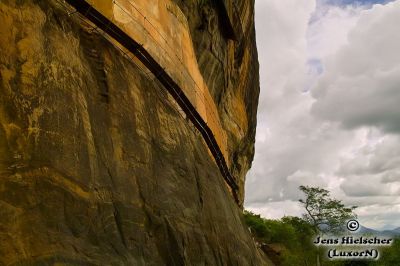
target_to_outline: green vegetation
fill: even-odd
[[[275,220],[265,219],[249,211],[245,211],[244,215],[246,223],[250,229],[255,240],[275,264],[285,266],[313,266],[317,265],[317,260],[318,248],[311,242],[315,239],[314,227],[302,218],[296,217],[284,217],[279,220]],[[324,266],[400,266],[400,239],[396,239],[394,243],[389,247],[382,248],[381,258],[377,261],[364,261],[358,260],[347,261],[343,260],[331,261],[327,259],[322,260],[320,264]],[[277,254],[267,246],[272,246],[272,248],[281,247]]]
[[[345,207],[343,203],[339,200],[333,199],[330,196],[330,191],[317,187],[300,186],[299,189],[305,194],[306,198],[305,200],[301,199],[299,201],[304,207],[306,212],[303,216],[303,218],[308,224],[312,226],[314,232],[319,235],[330,234],[338,234],[344,231],[346,221],[353,218],[357,218],[353,211],[357,206]],[[322,250],[318,247],[316,256],[317,266],[321,265],[320,259]]]
[[[380,259],[376,261],[366,260],[329,260],[324,256],[320,259],[320,254],[326,252],[324,248],[319,248],[313,244],[316,236],[320,236],[326,233],[339,233],[344,227],[347,219],[355,217],[352,211],[356,207],[346,207],[339,201],[330,198],[328,191],[319,188],[299,187],[307,195],[305,200],[301,201],[306,209],[306,213],[303,218],[295,217],[284,217],[278,220],[265,219],[260,216],[249,211],[244,212],[245,221],[258,245],[276,265],[291,266],[314,266],[318,265],[329,266],[400,266],[400,239],[398,239],[389,247],[385,247],[381,249],[381,255]],[[321,231],[321,226],[324,226]]]
[[[396,266],[400,265],[400,238],[397,238],[390,248],[387,248],[382,250],[382,256],[379,261],[369,264],[371,266]]]
[[[315,233],[338,233],[343,232],[346,221],[352,218],[357,218],[353,211],[357,206],[345,207],[341,201],[331,198],[328,190],[316,187],[300,186],[300,190],[306,195],[306,200],[300,199],[299,201],[304,207],[306,211],[304,218],[313,228]]]
[[[244,212],[245,220],[253,235],[256,241],[275,263],[283,265],[313,265],[311,259],[315,258],[317,250],[312,243],[312,237],[314,234],[312,226],[300,218],[296,217],[285,217],[280,220],[273,220],[265,219],[249,211]],[[276,252],[276,258],[274,258],[274,250],[268,252],[268,244],[275,245],[280,244],[282,248],[281,252]]]

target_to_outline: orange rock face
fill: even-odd
[[[201,136],[185,119],[176,104],[157,80],[146,72],[142,65],[119,50],[118,45],[95,31],[75,14],[69,16],[63,2],[54,0],[32,1],[5,0],[0,3],[0,127],[0,264],[11,265],[239,265],[262,265],[267,263],[257,250],[241,217],[241,212],[230,195],[229,191]],[[155,32],[148,28],[147,38],[138,24],[132,23],[132,18],[116,10],[115,1],[99,1],[99,8],[137,37],[142,37],[143,44],[166,66],[169,74],[177,79],[199,111],[215,131],[229,166],[240,185],[242,200],[245,175],[252,161],[258,93],[258,69],[254,35],[252,1],[239,1],[235,4],[219,1],[160,1],[131,1],[150,14],[148,18],[173,41],[162,47],[176,53],[183,64],[178,64],[149,39]],[[235,6],[243,36],[231,20]],[[198,84],[200,94],[195,94],[189,76]],[[120,0],[121,5],[129,2]]]

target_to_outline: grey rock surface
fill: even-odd
[[[56,1],[45,0],[35,1],[4,0],[0,4],[0,265],[266,265],[267,260],[257,249],[244,223],[240,209],[233,200],[199,133],[183,119],[161,85],[143,72],[100,35],[87,29],[77,16],[69,17]],[[249,31],[251,38],[245,49],[250,50],[239,65],[228,53],[237,45],[222,38],[217,29],[198,28],[198,14],[211,19],[219,14],[211,7],[198,10],[192,1],[178,3],[188,16],[201,69],[217,102],[230,138],[231,164],[243,187],[244,176],[250,166],[253,154],[256,112],[258,93],[258,69],[254,39],[254,26]],[[235,101],[240,101],[245,109],[232,109]],[[212,43],[219,46],[210,50],[204,47]]]

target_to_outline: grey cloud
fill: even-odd
[[[374,175],[365,175],[363,176],[352,177],[354,178],[349,177],[347,181],[340,186],[346,195],[350,197],[364,197],[387,196],[395,196],[399,195],[400,191],[400,187],[395,189],[391,189],[391,185],[382,183],[380,175],[372,176]]]
[[[397,174],[400,170],[400,145],[399,136],[387,132],[400,132],[395,121],[400,110],[396,103],[400,101],[400,93],[395,84],[400,84],[400,68],[396,68],[396,62],[400,62],[400,53],[393,54],[393,45],[385,43],[396,38],[392,24],[397,20],[389,10],[398,10],[398,4],[367,11],[358,8],[354,13],[351,9],[342,10],[338,7],[334,10],[321,15],[314,26],[308,24],[315,7],[315,0],[258,0],[256,4],[256,26],[260,65],[261,89],[257,131],[256,153],[252,168],[247,176],[245,206],[267,217],[279,218],[283,215],[300,215],[302,210],[297,201],[302,195],[298,188],[299,184],[324,187],[332,191],[332,196],[344,201],[346,205],[358,205],[360,218],[375,219],[369,223],[376,226],[392,221],[373,206],[391,206],[400,204],[400,198],[397,194],[400,185]],[[310,70],[310,58],[321,59],[323,74]],[[351,36],[346,40],[347,32],[354,26]],[[306,90],[317,82],[310,95]],[[376,50],[382,45],[385,51]],[[397,209],[391,209],[390,213],[396,213]],[[312,38],[311,48],[307,43]],[[361,12],[361,22],[357,24]]]
[[[389,183],[400,182],[400,169],[397,169],[393,171],[389,171],[385,173],[384,174],[381,181],[383,182],[381,183]]]
[[[400,141],[399,136],[393,135],[386,135],[382,134],[376,139],[367,139],[367,142],[372,142],[364,145],[354,152],[354,158],[348,159],[342,159],[339,170],[337,172],[338,175],[353,175],[376,174],[400,169]]]
[[[323,61],[325,65],[325,72],[316,86],[312,91],[316,100],[312,108],[312,114],[320,118],[340,122],[346,128],[350,129],[365,126],[375,126],[387,132],[400,133],[400,54],[398,50],[400,46],[400,32],[398,28],[400,21],[400,0],[383,6],[377,5],[372,10],[364,12],[359,21],[349,35],[348,44],[331,56]]]
[[[365,226],[377,229],[383,229],[389,227],[394,228],[400,226],[399,222],[400,220],[400,204],[398,203],[396,204],[391,203],[387,204],[374,204],[367,206],[359,208],[359,221]]]

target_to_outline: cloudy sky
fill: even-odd
[[[346,204],[360,206],[356,211],[362,224],[375,229],[400,227],[400,0],[392,1],[308,0],[256,0],[256,27],[260,66],[261,90],[256,141],[256,153],[252,168],[247,176],[245,207],[268,218],[279,218],[285,215],[300,215],[303,211],[297,202],[302,196],[298,189],[299,184],[324,187],[331,191],[333,197],[343,200]]]

